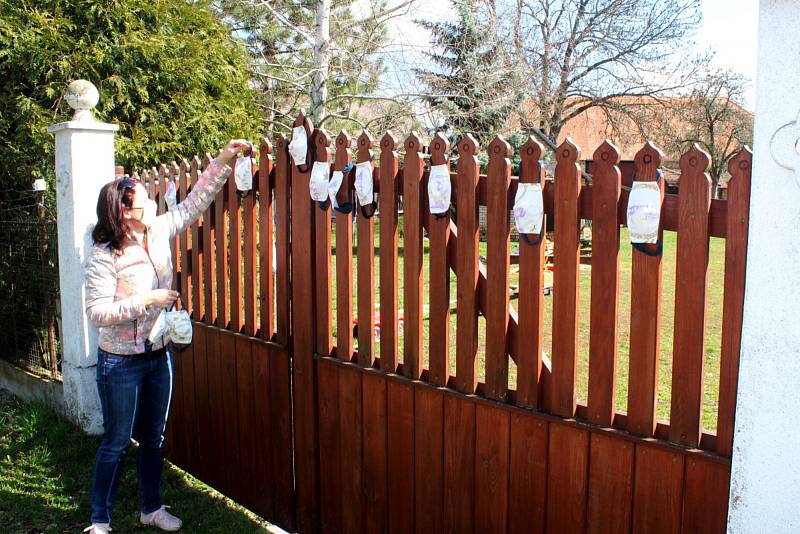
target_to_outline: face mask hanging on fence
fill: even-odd
[[[236,160],[234,175],[237,188],[237,193],[241,199],[246,197],[252,189],[252,182],[256,167],[256,164],[253,151],[253,145],[249,144],[243,149],[241,154]]]
[[[517,230],[520,235],[527,244],[537,244],[541,238],[544,216],[544,211],[542,185],[541,183],[519,183],[517,189],[513,211]],[[533,235],[538,237],[533,241],[529,240],[528,235]]]
[[[314,162],[311,173],[309,188],[311,198],[315,201],[321,204],[322,207],[326,207],[329,194],[329,174],[330,168],[328,162]]]
[[[363,216],[369,218],[374,214],[376,206],[374,199],[372,163],[369,161],[356,164],[355,188],[359,205],[361,206]]]
[[[654,255],[642,245],[658,243],[661,209],[661,193],[660,186],[661,174],[660,170],[656,181],[633,181],[627,207],[627,224],[629,231],[630,241],[634,247],[647,254]],[[659,255],[661,251],[660,243],[655,255]]]
[[[450,173],[446,164],[432,166],[429,173],[428,186],[429,208],[431,213],[438,216],[443,216],[448,213],[451,197],[451,190]]]
[[[288,150],[296,166],[303,166],[306,164],[308,145],[307,133],[304,126],[299,126],[294,128],[293,129],[292,139],[289,145]]]

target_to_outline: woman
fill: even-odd
[[[166,214],[156,217],[156,205],[143,186],[128,179],[118,179],[101,188],[97,206],[98,221],[91,235],[95,244],[86,266],[87,299],[86,308],[88,317],[99,330],[97,372],[97,381],[103,414],[104,435],[97,453],[91,492],[92,525],[83,531],[92,534],[105,534],[110,531],[111,515],[124,454],[132,437],[138,442],[137,471],[142,524],[156,526],[167,531],[177,531],[183,522],[167,511],[161,502],[160,483],[163,464],[164,431],[169,410],[172,387],[172,360],[164,336],[148,339],[161,311],[171,306],[179,294],[172,289],[172,261],[170,240],[200,217],[223,186],[231,170],[227,163],[246,145],[246,141],[232,139],[206,169],[185,200]]]

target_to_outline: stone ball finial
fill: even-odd
[[[66,99],[70,107],[76,111],[72,119],[74,121],[94,121],[95,119],[91,110],[95,107],[99,100],[99,93],[96,87],[90,82],[86,80],[80,79],[70,83],[66,92]]]

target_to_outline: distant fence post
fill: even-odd
[[[758,68],[751,199],[738,390],[733,448],[728,532],[797,532],[800,528],[800,485],[800,428],[797,417],[797,406],[800,402],[800,330],[798,323],[800,245],[797,240],[800,193],[800,101],[797,94],[800,78],[796,65],[800,44],[796,37],[800,29],[800,5],[794,0],[762,0],[759,5]],[[739,159],[733,165],[747,165],[746,161]],[[733,190],[729,189],[729,200],[734,197]]]
[[[91,230],[96,220],[96,203],[100,188],[115,177],[114,138],[119,126],[95,121],[91,110],[98,101],[98,90],[89,82],[79,80],[70,84],[66,96],[70,105],[76,112],[72,120],[49,126],[48,132],[55,134],[55,155],[59,264],[62,328],[62,369],[65,411],[79,426],[89,433],[96,434],[102,432],[102,417],[95,379],[97,331],[89,322],[84,312],[85,297],[83,265],[91,249]]]

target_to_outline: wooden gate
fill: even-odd
[[[629,189],[619,173],[617,149],[608,141],[594,152],[591,179],[582,179],[580,149],[568,140],[557,149],[554,179],[545,176],[541,146],[532,138],[520,148],[520,177],[511,177],[511,148],[499,135],[489,144],[487,174],[480,175],[478,143],[467,135],[455,148],[451,216],[437,217],[428,211],[427,180],[430,165],[450,165],[449,142],[438,134],[427,147],[412,133],[401,146],[390,132],[376,144],[366,131],[354,143],[344,132],[333,141],[301,114],[294,125],[306,128],[310,151],[305,165],[293,166],[286,137],[277,139],[273,169],[270,143],[262,142],[256,193],[239,200],[233,180],[206,218],[176,241],[176,270],[196,323],[194,347],[177,359],[170,459],[281,527],[302,532],[724,532],[726,522],[747,241],[751,155],[745,148],[731,161],[728,200],[712,200],[707,155],[696,146],[680,159],[680,195],[663,195],[661,224],[674,243],[668,271],[664,257],[619,241],[625,224]],[[354,202],[352,156],[372,167],[379,214],[369,219],[360,208],[343,214],[309,199],[311,163],[324,162],[346,175],[336,200],[342,205]],[[553,259],[546,244],[524,241],[512,252],[510,212],[519,182],[542,183],[547,217],[554,218]],[[636,156],[637,181],[658,180],[662,154],[649,143]],[[177,175],[184,195],[203,163],[196,161],[145,173],[145,177]],[[723,279],[708,280],[709,257],[722,255],[719,239],[724,239]],[[718,314],[707,310],[708,288],[723,285]],[[479,239],[479,208],[487,207],[486,242]],[[591,243],[591,268],[582,267],[582,249]],[[719,350],[705,347],[709,332],[717,333]],[[552,295],[544,292],[552,262]],[[591,220],[591,238],[579,232]],[[702,423],[710,409],[715,424]],[[589,307],[579,304],[589,291]],[[273,276],[273,238],[277,257]]]

